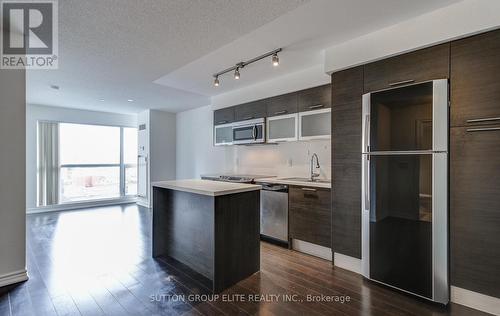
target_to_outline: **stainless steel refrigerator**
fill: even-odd
[[[438,303],[447,304],[449,300],[448,265],[448,81],[444,79],[397,87],[365,94],[363,98],[362,155],[362,273],[367,278]]]

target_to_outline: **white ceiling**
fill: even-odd
[[[65,0],[59,2],[59,70],[37,70],[28,72],[27,101],[31,103],[113,112],[132,113],[151,108],[177,112],[208,104],[212,96],[316,65],[323,62],[323,49],[330,46],[448,5],[459,0],[303,0],[178,0],[174,1],[154,0]],[[230,73],[220,78],[222,84],[217,88],[213,87],[211,74],[258,55],[281,46],[285,49],[280,55],[280,66],[275,68],[266,60],[248,66],[241,71],[241,80],[235,81]],[[61,86],[59,90],[50,89],[53,84]]]

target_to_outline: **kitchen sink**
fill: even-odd
[[[305,182],[323,183],[331,183],[331,181],[330,180],[326,180],[316,179],[313,181],[309,178],[301,178],[296,177],[292,178],[282,178],[282,180],[290,181]]]

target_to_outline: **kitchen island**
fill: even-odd
[[[202,276],[211,287],[213,292],[217,293],[260,270],[260,185],[245,184],[192,179],[194,180],[183,180],[165,181],[153,183],[153,257],[170,257],[180,262]]]

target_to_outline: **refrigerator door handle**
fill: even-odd
[[[363,117],[362,128],[363,129],[362,133],[362,152],[368,153],[370,149],[370,109],[371,97],[371,93],[368,93],[363,95],[362,106],[362,113]]]

